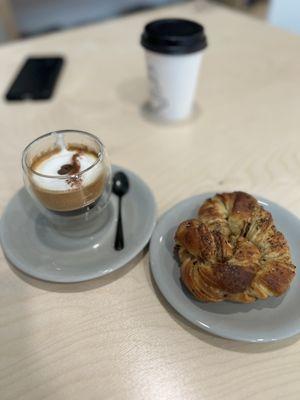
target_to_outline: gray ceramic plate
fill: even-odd
[[[161,292],[172,306],[185,318],[197,326],[217,335],[227,338],[244,341],[255,342],[266,342],[280,340],[294,335],[300,332],[300,292],[299,288],[300,276],[298,272],[288,292],[283,296],[262,301],[257,301],[252,304],[241,304],[229,302],[215,303],[203,303],[194,299],[182,285],[180,279],[179,266],[173,256],[174,234],[179,223],[185,220],[196,216],[199,207],[203,201],[215,194],[207,193],[187,199],[173,207],[161,217],[152,236],[150,247],[150,260],[153,276]],[[273,202],[259,198],[262,205],[271,212],[277,227],[285,234],[290,246],[295,266],[300,264],[300,249],[299,242],[300,220],[288,211]]]
[[[105,209],[107,222],[101,230],[89,236],[82,238],[71,238],[57,234],[40,214],[36,207],[24,188],[19,191],[12,199],[8,205],[2,217],[0,230],[2,247],[6,256],[13,265],[27,274],[43,280],[55,282],[78,282],[99,277],[116,270],[123,266],[135,257],[144,247],[150,239],[155,223],[156,206],[152,192],[146,184],[135,174],[123,168],[113,167],[113,170],[122,170],[128,175],[130,183],[130,191],[123,197],[122,204],[123,225],[125,241],[125,248],[121,251],[115,251],[113,247],[117,220],[117,199],[113,194],[109,204]]]

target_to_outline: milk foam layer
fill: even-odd
[[[46,190],[53,191],[63,191],[76,190],[76,186],[70,184],[70,175],[60,175],[58,172],[63,165],[72,163],[72,156],[79,153],[77,150],[69,150],[65,148],[60,151],[60,152],[52,154],[45,158],[35,165],[34,171],[44,175],[51,176],[51,178],[46,178],[32,173],[32,179],[36,185]],[[90,184],[98,178],[103,169],[100,162],[92,168],[82,174],[80,184],[81,188]],[[80,152],[78,159],[80,166],[79,172],[82,172],[94,164],[97,159],[95,154],[84,152]]]

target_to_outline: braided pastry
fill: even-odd
[[[175,236],[176,246],[181,266],[181,278],[184,284],[197,299],[209,302],[218,302],[227,300],[245,303],[250,303],[258,299],[265,299],[270,296],[280,296],[288,289],[295,274],[295,267],[292,263],[289,247],[283,234],[276,229],[273,222],[272,215],[261,206],[251,195],[241,192],[217,194],[213,198],[206,200],[199,210],[197,218],[182,222],[177,229]]]

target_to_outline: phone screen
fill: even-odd
[[[6,94],[6,99],[10,101],[19,101],[28,99],[37,100],[45,100],[51,98],[53,93],[58,76],[63,64],[63,58],[59,57],[43,58],[28,58],[17,75],[14,81]]]

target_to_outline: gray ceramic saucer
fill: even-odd
[[[118,269],[130,261],[145,247],[151,236],[155,223],[156,206],[154,197],[150,189],[137,175],[123,168],[113,167],[113,171],[122,170],[128,175],[130,183],[130,191],[122,198],[122,205],[123,225],[125,241],[125,249],[116,252],[113,247],[117,220],[117,198],[112,194],[110,202],[104,211],[106,223],[99,231],[88,236],[79,238],[60,235],[48,224],[46,219],[41,215],[24,188],[19,191],[11,200],[2,216],[0,230],[2,247],[7,258],[14,266],[29,275],[43,280],[55,282],[76,282],[88,280],[102,276]]]
[[[153,276],[161,292],[178,313],[197,326],[210,332],[223,337],[237,340],[253,342],[266,342],[280,340],[300,333],[300,273],[298,272],[288,292],[279,298],[273,298],[263,301],[257,301],[252,304],[241,304],[229,302],[215,303],[203,303],[194,299],[181,284],[179,266],[173,255],[174,239],[174,234],[179,223],[186,219],[195,217],[198,209],[202,202],[215,193],[207,193],[187,199],[176,205],[164,214],[160,219],[152,236],[150,247],[150,261]],[[300,266],[300,249],[299,242],[300,220],[288,211],[273,202],[264,199],[258,198],[263,206],[272,213],[276,226],[285,234],[290,246],[294,264]]]

